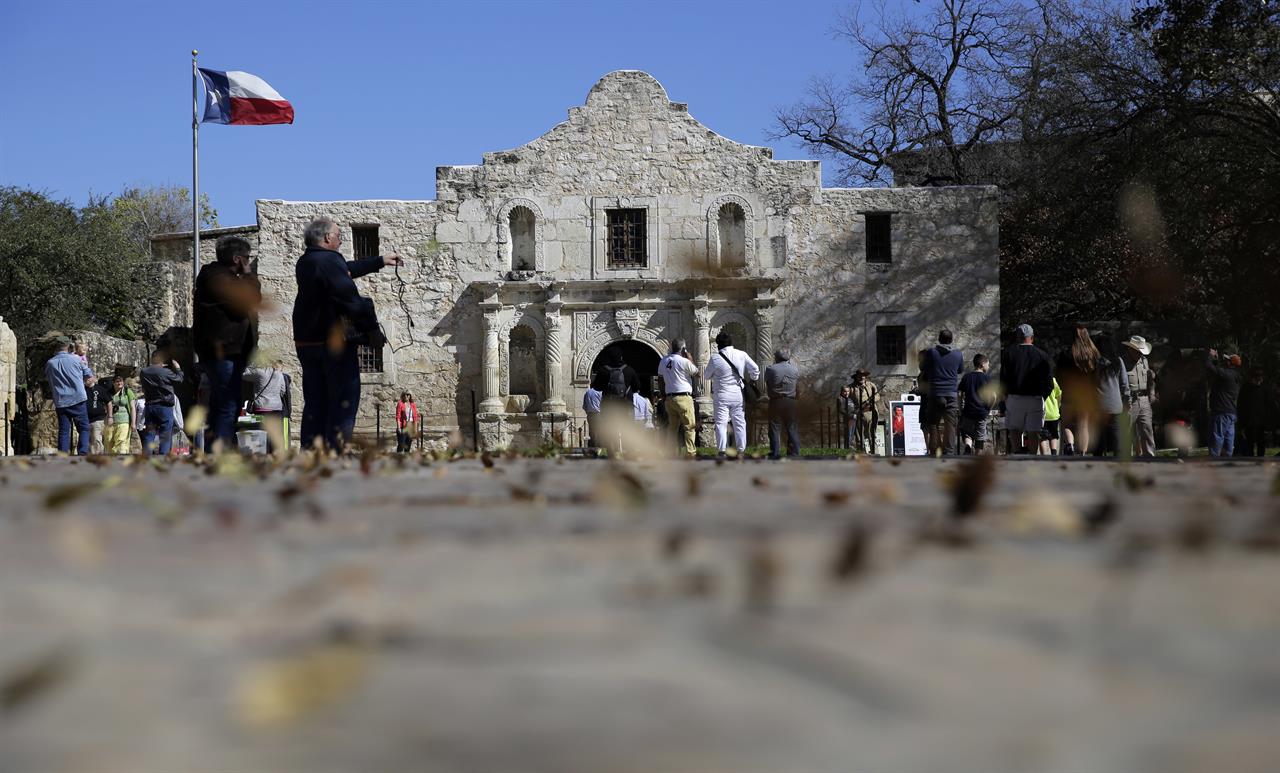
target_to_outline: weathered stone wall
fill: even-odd
[[[12,422],[17,418],[16,392],[18,363],[18,349],[16,335],[0,316],[0,422],[5,422],[0,425],[0,453],[6,456],[14,454]]]
[[[914,351],[930,344],[941,327],[951,327],[964,350],[994,352],[998,339],[998,226],[994,188],[892,189],[823,189],[817,161],[776,161],[770,149],[737,144],[704,127],[644,72],[624,71],[606,75],[565,121],[523,147],[485,154],[481,165],[438,168],[435,201],[258,202],[259,268],[266,293],[278,303],[263,314],[262,347],[296,367],[288,321],[295,290],[292,268],[306,222],[320,214],[335,219],[344,230],[344,250],[350,255],[352,225],[378,224],[382,250],[406,256],[402,285],[389,270],[358,281],[375,301],[392,342],[384,352],[384,373],[367,375],[359,429],[372,431],[374,405],[382,404],[384,435],[389,435],[389,411],[401,389],[411,390],[431,427],[471,433],[473,391],[487,413],[511,412],[508,343],[513,326],[527,322],[546,355],[540,380],[556,386],[542,410],[577,412],[591,355],[611,339],[634,336],[660,351],[676,334],[689,338],[700,362],[711,356],[707,342],[724,325],[734,325],[747,340],[739,344],[765,365],[769,348],[782,342],[792,347],[808,393],[832,396],[855,366],[866,365],[889,395],[900,392],[914,370]],[[620,207],[643,209],[648,233],[648,266],[623,271],[606,266],[606,209]],[[865,263],[864,211],[893,211],[893,262],[884,268]],[[875,367],[874,325],[906,325],[910,365]],[[533,271],[511,272],[523,249],[512,245],[512,211],[522,232],[526,210],[534,215]],[[489,438],[502,442],[538,423],[531,414],[489,424]]]

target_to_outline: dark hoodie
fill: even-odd
[[[925,351],[921,368],[922,378],[928,385],[928,394],[932,397],[955,397],[964,365],[964,359],[962,351],[946,344],[939,344]]]

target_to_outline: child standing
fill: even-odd
[[[961,379],[958,391],[962,404],[960,414],[959,429],[964,445],[963,454],[981,453],[988,441],[988,417],[991,408],[987,392],[991,379],[989,372],[989,359],[986,355],[978,353],[973,358],[973,370],[965,374]]]
[[[1052,379],[1052,390],[1049,396],[1045,398],[1045,417],[1043,431],[1043,438],[1040,449],[1042,455],[1050,454],[1055,456],[1059,454],[1059,437],[1061,413],[1061,399],[1062,391],[1056,379]]]

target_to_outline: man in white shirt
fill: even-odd
[[[728,423],[732,421],[736,446],[741,459],[745,451],[747,435],[743,395],[746,380],[755,381],[760,377],[760,369],[748,354],[733,347],[732,337],[723,330],[716,337],[718,352],[710,358],[705,370],[706,378],[712,382],[712,390],[717,451],[722,455],[726,452]]]
[[[583,411],[586,413],[589,437],[587,443],[589,447],[597,447],[603,438],[599,436],[600,431],[599,422],[601,408],[602,392],[596,388],[596,384],[592,383],[584,393],[582,404]]]
[[[684,432],[682,450],[684,457],[696,456],[696,415],[693,399],[693,380],[698,371],[689,354],[684,339],[674,339],[671,344],[671,353],[660,361],[658,371],[663,383],[663,389],[666,399],[665,403],[670,426],[679,442],[679,432]]]
[[[637,424],[641,425],[643,428],[652,429],[653,425],[651,412],[652,408],[648,398],[638,392],[632,394],[633,412],[633,417]]]

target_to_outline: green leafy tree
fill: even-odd
[[[155,233],[190,230],[190,193],[184,188],[172,186],[145,187],[131,186],[118,196],[92,196],[82,209],[38,191],[14,187],[0,187],[0,313],[22,340],[29,340],[51,329],[94,329],[127,338],[149,337],[158,332],[142,329],[140,309],[154,302],[161,288],[150,256],[149,237]],[[203,227],[217,226],[216,213],[202,196]]]

